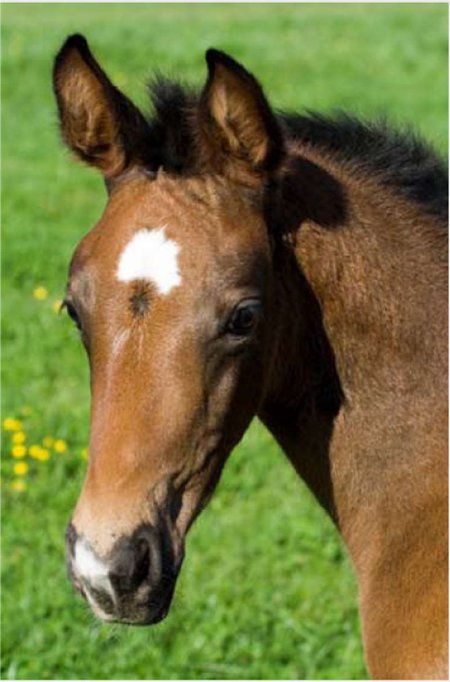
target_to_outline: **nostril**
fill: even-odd
[[[138,587],[148,576],[150,565],[150,550],[149,545],[146,539],[140,539],[137,544],[137,550],[136,554],[137,558],[135,570],[135,579]]]
[[[113,566],[109,573],[110,580],[118,594],[124,593],[133,592],[148,578],[150,565],[150,550],[149,545],[146,539],[142,538],[133,543],[128,541],[121,546],[115,558]]]

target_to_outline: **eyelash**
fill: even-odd
[[[83,331],[82,330],[80,319],[75,307],[72,302],[66,299],[63,302],[61,306],[61,310],[65,308],[69,316],[72,320],[79,331]]]

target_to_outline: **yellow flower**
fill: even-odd
[[[52,310],[57,314],[60,312],[62,304],[63,303],[62,300],[57,300],[52,303]]]
[[[28,464],[24,462],[19,462],[14,465],[13,469],[15,474],[19,476],[20,475],[25,475],[28,471]]]
[[[17,492],[23,492],[26,488],[26,482],[21,479],[16,479],[11,482],[11,489]]]
[[[67,443],[62,439],[58,439],[54,441],[53,447],[54,451],[58,453],[64,453],[67,449]]]
[[[33,291],[33,297],[37,300],[41,301],[46,299],[48,296],[48,292],[46,288],[42,286],[37,286]]]
[[[25,457],[27,450],[25,446],[20,444],[18,445],[14,445],[11,450],[11,453],[13,457],[17,458],[21,458]]]
[[[21,421],[17,419],[10,417],[6,417],[3,422],[3,426],[4,430],[9,431],[20,431],[23,429],[23,425]]]
[[[29,449],[29,453],[30,457],[39,461],[45,461],[50,458],[50,454],[48,449],[44,448],[39,445],[33,444]]]
[[[34,444],[29,447],[29,453],[30,457],[37,459],[39,459],[40,452],[42,449],[40,445]]]
[[[48,448],[52,447],[52,446],[54,442],[54,438],[51,436],[47,436],[43,438],[42,442],[45,447]]]
[[[88,448],[82,448],[80,452],[81,458],[87,460],[89,455],[89,451]]]
[[[25,433],[22,431],[18,431],[13,434],[12,439],[13,444],[18,445],[22,444],[25,442],[26,438]]]
[[[49,450],[45,448],[41,448],[39,454],[40,455],[36,458],[40,461],[46,461],[49,459],[50,455]]]

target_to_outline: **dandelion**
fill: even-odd
[[[3,423],[3,427],[5,431],[20,431],[23,429],[23,425],[21,421],[17,419],[10,417],[8,417],[4,419]]]
[[[26,488],[26,482],[21,479],[16,479],[11,482],[11,489],[15,491],[16,492],[23,492]]]
[[[50,458],[50,454],[48,449],[44,448],[40,448],[38,453],[37,454],[36,459],[39,461],[46,461]]]
[[[42,449],[40,445],[34,444],[29,447],[29,452],[28,450],[30,457],[31,457],[35,459],[39,459],[39,456]]]
[[[63,304],[62,300],[57,300],[52,303],[52,309],[54,313],[58,314],[61,310],[62,304]]]
[[[19,476],[21,475],[25,475],[28,471],[28,464],[25,462],[19,462],[14,465],[13,469],[15,474]]]
[[[33,291],[33,297],[37,300],[41,301],[45,300],[48,296],[48,292],[46,288],[42,286],[37,286]]]
[[[50,458],[50,454],[49,450],[40,446],[40,445],[35,444],[29,447],[29,453],[30,457],[39,461],[45,461]]]
[[[42,445],[43,444],[45,448],[51,448],[54,443],[54,439],[55,440],[52,436],[45,436],[42,441]]]
[[[27,450],[27,449],[24,445],[18,444],[19,445],[14,445],[11,450],[11,453],[14,458],[21,458],[25,457]]]
[[[14,433],[12,437],[12,441],[14,445],[19,445],[24,443],[26,439],[26,435],[23,431],[19,431]]]
[[[54,441],[53,448],[55,452],[60,453],[64,453],[67,449],[67,442],[62,439],[58,439]]]
[[[87,460],[89,455],[89,451],[88,448],[82,448],[80,452],[80,455],[82,459]]]

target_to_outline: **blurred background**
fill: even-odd
[[[70,4],[2,5],[3,380],[2,457],[3,536],[2,591],[3,679],[52,678],[116,679],[187,678],[349,679],[365,677],[357,610],[357,590],[351,567],[336,531],[264,429],[256,421],[230,459],[215,496],[190,533],[185,561],[170,616],[158,626],[138,629],[98,624],[71,587],[64,571],[64,530],[80,489],[88,454],[89,387],[87,363],[74,326],[65,314],[58,315],[69,260],[76,243],[96,222],[106,201],[101,177],[71,161],[59,141],[51,82],[52,59],[68,34],[82,31],[112,80],[146,110],[145,83],[155,68],[198,85],[205,79],[204,49],[213,46],[229,52],[260,79],[274,107],[299,110],[344,108],[365,116],[388,115],[394,122],[411,124],[445,154],[447,138],[447,6],[442,4],[122,4],[82,5]]]

